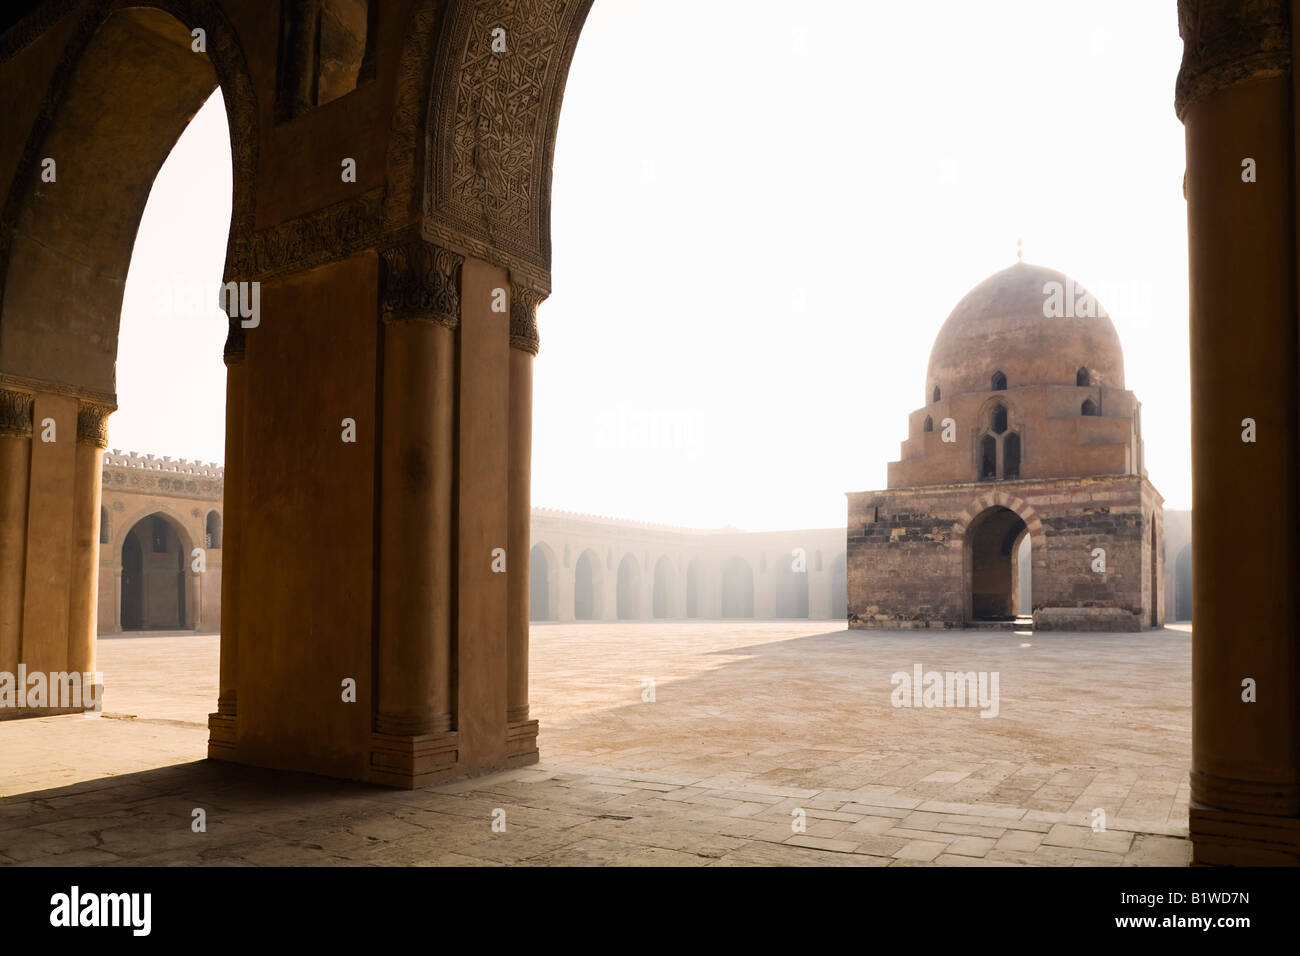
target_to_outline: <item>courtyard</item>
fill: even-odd
[[[205,760],[208,716],[217,697],[218,637],[180,633],[100,639],[97,652],[106,687],[102,717],[62,716],[0,722],[0,863],[28,865],[1040,865],[1045,866],[1186,865],[1192,857],[1186,826],[1190,753],[1190,629],[1185,625],[1125,634],[986,631],[848,631],[817,621],[644,621],[531,627],[531,714],[540,720],[540,765],[408,792]],[[892,675],[918,667],[925,671],[997,674],[997,716],[984,719],[978,706],[895,707]]]

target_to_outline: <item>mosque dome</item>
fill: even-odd
[[[1075,281],[1059,271],[1021,261],[983,280],[960,300],[938,333],[930,355],[926,387],[927,401],[933,400],[932,392],[937,386],[944,399],[965,393],[989,391],[998,372],[1005,377],[1005,387],[1083,384],[1077,379],[1081,369],[1087,369],[1088,384],[1124,388],[1123,355],[1118,335],[1103,306]]]

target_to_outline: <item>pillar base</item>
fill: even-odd
[[[235,714],[217,713],[210,713],[208,722],[209,730],[208,755],[209,759],[229,761],[235,761],[237,738]]]
[[[513,768],[539,763],[540,755],[537,745],[538,720],[533,719],[508,723],[506,735],[507,755],[507,768]]]
[[[1193,806],[1189,811],[1189,831],[1193,844],[1193,866],[1300,866],[1300,818],[1229,811]]]
[[[436,734],[410,735],[371,734],[365,781],[403,789],[412,789],[441,781],[465,773],[459,762],[459,743],[457,731]]]

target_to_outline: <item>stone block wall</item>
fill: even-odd
[[[848,495],[848,615],[850,627],[960,627],[971,618],[966,528],[985,509],[999,505],[1018,513],[1028,527],[1032,549],[1032,603],[1036,629],[1130,631],[1163,623],[1162,564],[1160,537],[1160,498],[1146,478],[1131,475],[1100,478],[978,483],[855,493]],[[1097,547],[1105,551],[1105,571],[1093,570]]]

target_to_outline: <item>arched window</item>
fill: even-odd
[[[208,511],[206,519],[206,547],[213,549],[222,549],[222,527],[221,516],[216,510]]]
[[[996,371],[993,375],[991,380],[992,390],[1007,390],[1007,379],[1005,374],[1000,371]]]
[[[1086,416],[1099,416],[1099,411],[1097,405],[1089,398],[1082,403],[1081,410],[1081,415]]]
[[[932,401],[935,403],[939,403],[941,394],[940,387],[936,384],[934,387],[932,395]]]
[[[923,427],[923,431],[928,433],[933,431],[933,420],[931,416],[927,416],[924,421]]]
[[[990,428],[996,434],[1001,434],[1007,431],[1008,423],[1008,415],[1006,407],[1000,404],[993,406],[990,416]]]
[[[1017,479],[1019,475],[1019,469],[1021,453],[1019,434],[1014,432],[1005,437],[1003,452],[1003,479]]]
[[[981,457],[980,480],[988,480],[996,478],[996,439],[991,435],[984,435],[981,444]]]
[[[1089,370],[1085,367],[1081,367],[1077,370],[1076,377],[1076,382],[1077,386],[1090,386],[1091,384]]]

